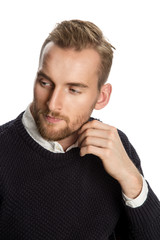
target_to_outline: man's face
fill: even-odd
[[[68,137],[75,135],[82,125],[87,122],[95,106],[99,95],[98,87],[98,67],[100,62],[100,58],[97,52],[92,49],[85,49],[81,51],[76,51],[72,49],[63,49],[50,42],[45,48],[41,57],[34,88],[34,99],[31,107],[31,111],[35,120],[40,133],[42,137],[50,141],[59,141]]]

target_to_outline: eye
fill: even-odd
[[[70,92],[74,94],[80,94],[81,92],[79,90],[72,88],[70,88]]]
[[[46,87],[49,88],[47,87],[52,88],[53,86],[53,84],[46,80],[42,79],[40,79],[39,82],[42,87]]]
[[[41,85],[46,86],[50,85],[50,84],[44,81],[41,81]]]

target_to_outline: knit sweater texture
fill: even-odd
[[[96,156],[89,154],[83,157],[79,156],[79,147],[75,148],[65,153],[53,153],[47,150],[42,147],[32,139],[25,129],[22,123],[22,113],[16,119],[5,124],[0,127],[0,239],[3,240],[111,240],[116,239],[127,240],[131,239],[140,240],[160,240],[160,202],[150,187],[147,199],[142,206],[135,208],[127,207],[123,201],[121,190],[119,183],[109,175],[104,169],[101,160]],[[142,174],[139,157],[133,147],[124,133],[118,130],[122,142],[130,158]]]

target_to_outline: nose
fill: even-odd
[[[61,89],[57,89],[55,87],[53,91],[50,95],[48,100],[47,105],[50,111],[59,111],[61,110],[63,105],[64,99],[63,93]]]

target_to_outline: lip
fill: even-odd
[[[48,116],[46,116],[46,118],[47,122],[52,123],[58,123],[62,121],[62,119],[54,117]]]

